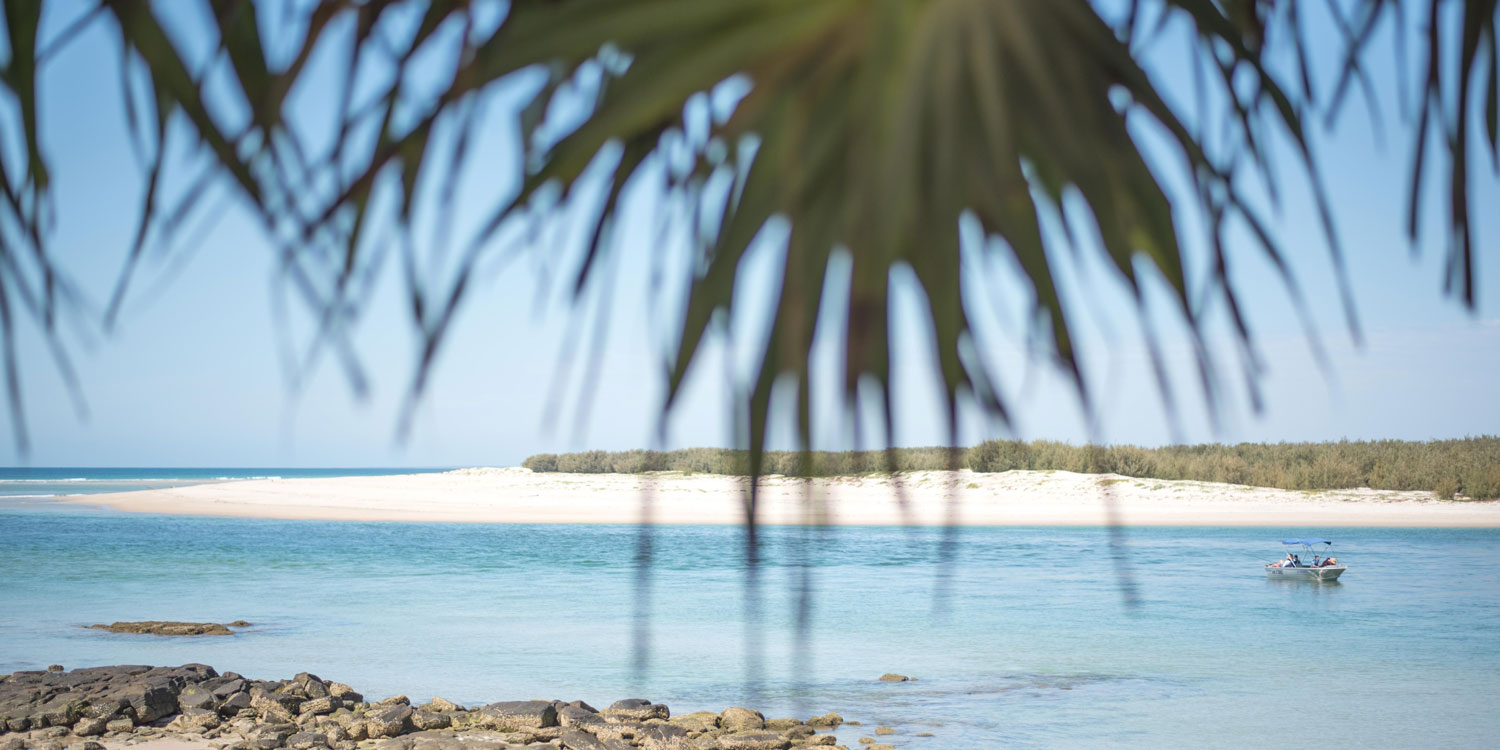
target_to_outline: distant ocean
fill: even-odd
[[[0,467],[0,498],[22,499],[156,489],[224,481],[251,479],[357,476],[375,476],[443,472],[450,468],[327,468],[211,467]]]
[[[758,588],[748,587],[742,530],[732,526],[663,526],[644,540],[634,526],[291,521],[133,514],[47,500],[0,498],[0,673],[65,665],[204,663],[258,678],[285,678],[303,670],[350,684],[373,699],[405,692],[416,703],[438,695],[463,703],[536,698],[583,699],[598,705],[629,696],[664,701],[676,713],[746,704],[776,716],[808,716],[834,710],[864,725],[841,727],[838,740],[851,748],[881,725],[898,730],[884,740],[906,750],[965,748],[1262,748],[1297,743],[1323,748],[1404,747],[1493,748],[1500,732],[1500,529],[1134,528],[1123,531],[1124,575],[1107,529],[1026,527],[961,529],[951,564],[942,564],[942,529],[769,527],[762,530]],[[169,483],[253,476],[322,476],[407,470],[170,469],[66,470],[7,470],[8,482],[76,489],[124,482]],[[1350,572],[1334,584],[1266,579],[1261,562],[1281,555],[1283,537],[1329,536]],[[173,619],[225,622],[242,618],[256,624],[234,636],[185,638],[115,635],[79,626],[118,620]],[[646,634],[650,658],[640,666],[632,646],[635,633]],[[635,561],[644,548],[651,554],[650,576],[639,578]],[[915,683],[878,683],[883,671],[913,675]]]

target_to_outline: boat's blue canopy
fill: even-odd
[[[1304,539],[1283,539],[1282,544],[1290,546],[1294,545],[1313,546],[1319,544],[1332,545],[1332,541],[1320,538],[1306,538]]]

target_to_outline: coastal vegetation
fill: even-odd
[[[1130,445],[1077,445],[1054,441],[991,440],[969,448],[922,447],[879,451],[812,452],[806,469],[800,451],[773,451],[766,453],[762,473],[795,476],[843,476],[895,471],[943,470],[955,465],[979,472],[1022,470],[1112,474],[1141,478],[1206,481],[1295,490],[1323,490],[1357,488],[1430,491],[1448,500],[1461,495],[1472,500],[1500,499],[1500,436],[1482,436],[1459,439],[1426,441],[1379,440],[1302,443],[1262,443],[1175,445],[1152,448]],[[536,472],[606,473],[683,472],[741,475],[750,474],[748,451],[710,448],[694,448],[674,451],[594,451],[530,456],[522,465]]]

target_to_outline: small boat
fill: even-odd
[[[1281,542],[1286,549],[1301,547],[1301,555],[1297,555],[1298,562],[1293,562],[1290,556],[1296,553],[1288,552],[1289,557],[1277,563],[1266,564],[1265,569],[1268,578],[1275,578],[1295,580],[1331,581],[1337,580],[1347,569],[1345,565],[1338,563],[1337,558],[1329,557],[1316,567],[1310,562],[1300,561],[1301,556],[1313,557],[1315,553],[1326,555],[1331,549],[1332,541],[1319,538],[1307,538],[1305,539],[1286,539]]]

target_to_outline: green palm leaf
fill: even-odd
[[[1333,97],[1315,99],[1298,4],[1258,0],[1165,0],[1155,6],[1132,2],[1123,18],[1111,19],[1083,0],[513,0],[498,25],[469,3],[431,0],[420,14],[401,14],[388,2],[321,1],[290,22],[302,35],[289,58],[270,53],[265,22],[249,0],[208,1],[218,44],[209,67],[193,62],[163,30],[164,5],[107,0],[101,13],[135,65],[150,82],[158,123],[134,260],[149,236],[164,240],[193,203],[162,209],[154,200],[171,116],[181,119],[227,179],[260,215],[292,286],[321,322],[309,362],[324,348],[334,351],[359,390],[364,380],[349,336],[382,253],[368,214],[383,183],[399,194],[397,224],[414,325],[424,339],[411,394],[419,396],[448,326],[474,288],[469,277],[505,227],[554,215],[601,168],[605,185],[572,286],[585,295],[610,252],[624,189],[637,175],[668,165],[669,195],[691,209],[691,236],[701,240],[669,376],[669,409],[716,325],[748,305],[733,294],[741,260],[771,221],[791,226],[768,338],[756,376],[742,387],[750,414],[743,438],[758,472],[778,383],[788,382],[802,442],[807,446],[813,340],[829,283],[844,283],[842,397],[850,414],[862,383],[873,384],[890,418],[892,274],[911,270],[936,344],[927,354],[942,378],[950,424],[965,393],[1003,422],[1009,413],[975,319],[979,307],[967,297],[960,222],[973,222],[985,235],[979,253],[1013,260],[1034,300],[1029,332],[1087,400],[1072,314],[1059,293],[1059,257],[1098,247],[1138,305],[1144,305],[1143,270],[1163,278],[1193,344],[1210,400],[1223,369],[1202,342],[1201,316],[1217,303],[1229,310],[1242,340],[1237,366],[1253,387],[1260,366],[1227,267],[1226,224],[1243,219],[1302,305],[1269,217],[1243,192],[1242,163],[1271,176],[1272,139],[1289,141],[1317,186],[1307,122],[1334,117],[1349,85],[1369,86],[1361,64],[1376,24],[1419,6],[1436,23],[1440,0],[1361,0],[1338,18],[1344,48]],[[38,3],[7,3],[4,10],[9,51],[0,79],[18,114],[0,121],[21,131],[25,164],[0,163],[0,319],[12,413],[21,431],[15,309],[48,326],[65,277],[44,247],[47,158],[35,121]],[[1474,303],[1468,148],[1479,143],[1500,170],[1495,1],[1465,2],[1455,49],[1431,37],[1416,125],[1417,155],[1411,188],[1413,233],[1431,131],[1442,133],[1451,157],[1443,199],[1449,209],[1451,289]],[[521,118],[525,171],[519,193],[497,204],[449,279],[435,281],[419,271],[428,252],[409,238],[413,206],[425,173],[447,174],[444,196],[455,188],[432,134],[445,126],[460,132],[447,163],[462,163],[475,101],[499,82],[539,74],[546,80]],[[326,154],[311,154],[285,108],[315,50],[351,42],[335,142]],[[1201,80],[1224,104],[1189,124],[1143,66],[1153,12],[1158,29],[1174,22],[1191,27]],[[1189,290],[1178,219],[1192,209],[1208,222],[1214,278],[1206,290]],[[424,51],[456,42],[462,47],[450,80],[435,92],[411,93],[409,69]],[[250,121],[230,129],[206,99],[202,72],[222,60]],[[543,116],[590,71],[602,72],[591,109],[571,124]],[[1296,75],[1289,83],[1270,72],[1268,40],[1290,41]],[[1173,166],[1148,160],[1132,130],[1143,126],[1163,134]],[[1175,205],[1155,170],[1171,168],[1191,186],[1197,205]],[[379,63],[393,73],[369,100],[354,99],[361,69]],[[748,88],[725,112],[693,114],[690,100]],[[1210,150],[1203,123],[1224,119],[1232,142]],[[1322,188],[1316,190],[1336,262],[1343,265]],[[848,281],[827,274],[836,252],[848,257]],[[1063,217],[1063,235],[1046,231],[1049,217]],[[668,147],[688,151],[686,163],[673,163]],[[708,186],[734,184],[727,201]],[[1163,394],[1171,400],[1149,332]],[[1468,134],[1470,112],[1484,133]]]

